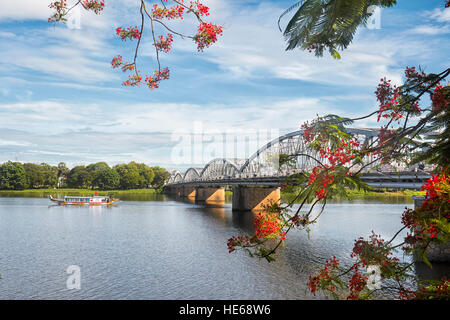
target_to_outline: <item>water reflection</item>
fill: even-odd
[[[244,252],[228,253],[226,243],[229,237],[246,233],[252,233],[254,214],[250,212],[233,212],[229,202],[211,203],[199,203],[186,199],[147,194],[123,200],[117,207],[49,207],[49,199],[35,198],[0,198],[0,272],[3,278],[0,282],[0,299],[227,299],[301,299],[324,298],[310,296],[306,286],[309,275],[316,273],[331,256],[336,255],[345,266],[353,262],[349,255],[355,240],[360,236],[368,237],[372,230],[388,239],[401,227],[401,215],[407,203],[355,202],[331,203],[317,224],[312,225],[310,235],[303,231],[294,231],[288,237],[285,248],[277,253],[277,262],[271,263],[250,257]],[[83,277],[82,289],[76,292],[67,290],[65,286],[67,278],[66,267],[73,264],[80,265]],[[428,277],[429,267],[418,264],[416,270],[418,276]],[[442,270],[448,272],[448,265],[440,266],[436,264],[432,271]],[[409,258],[400,253],[398,257],[406,262]]]

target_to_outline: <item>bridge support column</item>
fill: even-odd
[[[265,187],[243,186],[233,186],[232,211],[260,211],[264,210],[264,205],[269,205],[273,203],[280,203],[281,196],[279,187]]]
[[[225,188],[223,187],[197,187],[195,191],[195,200],[199,202],[224,202],[225,200]]]
[[[194,199],[196,196],[196,187],[188,186],[183,186],[182,189],[182,197]]]
[[[171,195],[178,197],[180,197],[182,193],[183,189],[183,187],[178,186],[174,186],[172,187],[171,188]]]

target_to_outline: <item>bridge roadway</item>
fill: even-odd
[[[234,177],[180,182],[169,184],[165,186],[165,191],[170,194],[180,197],[211,204],[223,203],[225,200],[225,187],[231,186],[233,195],[232,206],[232,211],[259,211],[264,210],[265,205],[275,202],[280,202],[281,197],[280,186],[287,177],[286,176],[268,177],[258,177],[252,177],[240,178]],[[373,188],[406,189],[419,189],[430,176],[429,174],[420,172],[402,172],[397,174],[393,173],[385,174],[372,173],[363,175],[361,179]]]
[[[428,173],[424,172],[416,172],[385,173],[371,173],[362,175],[361,179],[369,185],[374,188],[403,189],[420,189],[424,182],[432,176]],[[285,176],[269,176],[265,177],[258,176],[254,177],[223,177],[214,179],[177,182],[166,185],[166,187],[174,186],[207,187],[234,186],[262,186],[273,187],[280,186],[289,177]]]

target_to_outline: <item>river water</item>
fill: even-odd
[[[306,284],[310,275],[315,273],[327,259],[334,255],[347,264],[351,263],[350,253],[356,238],[370,235],[372,230],[389,240],[401,226],[400,217],[405,207],[413,205],[408,199],[374,200],[369,199],[328,204],[325,212],[311,229],[309,237],[305,232],[297,231],[289,234],[285,247],[276,254],[277,261],[270,263],[250,257],[243,252],[228,253],[226,244],[227,238],[252,230],[252,213],[232,213],[231,204],[204,206],[153,195],[134,201],[132,197],[111,208],[50,206],[49,199],[43,198],[0,197],[0,299],[308,299],[317,298],[308,293]],[[80,289],[68,289],[66,282],[72,275],[67,273],[68,266],[78,266],[80,273]],[[400,259],[409,260],[399,252]]]

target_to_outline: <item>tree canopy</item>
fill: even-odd
[[[373,13],[372,6],[389,7],[396,5],[396,0],[362,0],[358,1],[352,0],[303,0],[297,2],[289,8],[280,16],[279,23],[284,16],[297,9],[289,21],[284,31],[284,35],[288,44],[286,50],[291,50],[298,48],[315,52],[316,56],[322,56],[327,49],[334,58],[340,58],[339,50],[346,49],[353,39],[358,27],[366,25]]]

